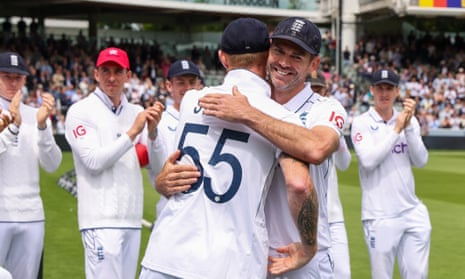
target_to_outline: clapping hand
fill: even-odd
[[[51,114],[55,106],[55,100],[54,96],[49,93],[42,93],[41,95],[42,99],[42,103],[37,113],[37,118],[38,128],[43,129],[47,128],[46,127],[46,121]]]
[[[20,112],[20,106],[22,98],[22,93],[19,89],[18,92],[15,94],[10,103],[9,110],[11,114],[12,119],[11,122],[15,124],[18,127],[20,127],[22,120]]]

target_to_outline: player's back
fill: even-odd
[[[171,197],[157,222],[152,239],[156,246],[149,249],[161,249],[152,262],[162,271],[170,274],[175,271],[176,276],[191,278],[263,278],[266,271],[266,242],[266,235],[262,202],[265,187],[274,168],[278,151],[273,145],[245,125],[227,122],[213,117],[205,116],[197,105],[200,97],[207,93],[220,93],[231,94],[232,85],[227,83],[220,87],[205,89],[201,91],[188,91],[183,99],[176,140],[177,148],[182,150],[181,163],[195,164],[201,171],[201,178],[189,191]],[[291,117],[297,121],[293,115],[268,98],[269,86],[238,87],[243,92],[254,92],[248,96],[251,104],[283,118]],[[170,252],[169,258],[161,251]]]

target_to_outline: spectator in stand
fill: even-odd
[[[10,17],[5,17],[4,21],[2,25],[2,29],[4,37],[4,40],[7,41],[9,40],[12,32],[12,24],[10,20]]]
[[[157,89],[156,96],[157,100],[158,100],[167,106],[172,104],[172,100],[169,95],[169,93],[166,87],[165,81],[163,78],[159,78],[157,82]]]
[[[455,84],[451,83],[450,82],[446,89],[444,92],[444,97],[449,104],[454,105],[456,101],[457,97],[457,93],[455,88]]]
[[[26,31],[27,27],[26,22],[25,22],[23,17],[20,17],[20,19],[17,23],[17,27],[18,33],[19,38],[23,39],[26,35]]]
[[[383,38],[378,35],[369,33],[359,38],[356,42],[352,56],[352,67],[344,67],[343,75],[351,78],[362,92],[367,91],[372,71],[377,69],[386,57],[390,58],[391,63],[402,76],[399,86],[401,91],[401,98],[405,97],[405,83],[413,77],[428,85],[431,94],[439,106],[439,110],[443,110],[445,103],[442,96],[436,97],[447,92],[448,86],[441,89],[441,85],[452,83],[456,92],[456,97],[449,97],[449,102],[456,103],[458,99],[465,98],[465,76],[463,60],[464,55],[460,48],[463,44],[463,38],[458,34],[454,42],[442,36],[435,37],[430,34],[410,36],[411,43],[404,44],[400,36],[390,36]],[[45,39],[36,32],[37,36],[29,36],[22,40],[18,37],[13,37],[8,40],[0,40],[0,49],[5,49],[11,46],[19,50],[27,48],[28,54],[26,59],[31,75],[28,76],[27,87],[29,91],[34,90],[36,84],[42,84],[45,91],[52,92],[52,76],[59,66],[71,71],[71,79],[65,76],[66,84],[73,80],[77,87],[85,73],[88,79],[87,83],[89,87],[94,83],[93,76],[94,58],[97,54],[96,44],[86,39],[81,32],[78,36],[78,42],[74,45],[70,44],[71,40],[66,36],[58,38],[51,36]],[[139,43],[132,41],[112,39],[109,43],[115,45],[119,44],[132,49],[145,61],[142,71],[143,77],[148,76],[156,83],[157,76],[162,77],[169,67],[161,68],[163,57],[169,58],[167,62],[174,59],[161,51],[159,45],[155,42],[151,45],[145,42]],[[328,57],[321,56],[322,64],[327,81],[336,74],[331,70],[334,66],[331,62],[328,49]],[[421,89],[417,104],[419,104],[424,94]],[[84,95],[91,91],[82,87]],[[37,19],[33,19],[33,25],[38,27]],[[217,53],[213,52],[216,60],[213,64],[217,64]],[[358,100],[355,106],[363,108]],[[424,45],[425,52],[419,46]],[[135,55],[131,55],[131,59],[136,59]],[[8,17],[4,23],[10,22]],[[371,56],[368,52],[374,55],[372,61]],[[347,78],[339,82],[344,83]],[[212,81],[207,77],[207,82]]]
[[[350,46],[345,46],[343,53],[343,65],[346,66],[350,65],[351,61],[351,53],[349,47]]]
[[[66,93],[66,89],[64,86],[60,86],[59,88],[58,86],[58,100],[57,100],[59,104],[60,110],[61,113],[66,116],[68,110],[72,103],[70,98]]]

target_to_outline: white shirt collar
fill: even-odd
[[[120,104],[118,107],[114,107],[113,103],[107,94],[106,94],[98,87],[97,87],[94,92],[96,95],[111,111],[117,115],[119,115],[121,112],[125,104],[126,105],[128,102],[126,96],[123,94],[122,93],[120,97],[121,101]]]

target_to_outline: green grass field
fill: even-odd
[[[432,235],[429,278],[433,279],[456,278],[465,278],[465,243],[463,236],[465,229],[465,151],[430,151],[430,161],[424,169],[414,169],[417,185],[417,194],[428,207],[433,228]],[[84,270],[83,249],[77,223],[76,199],[56,184],[59,177],[67,171],[73,168],[71,154],[65,151],[61,167],[53,174],[41,173],[41,189],[46,215],[46,231],[44,265],[44,278],[50,279],[67,278],[84,278]],[[360,218],[360,200],[361,196],[358,177],[356,160],[353,156],[352,164],[346,172],[339,173],[340,193],[344,208],[345,217],[349,240],[352,272],[352,279],[370,278],[369,260],[364,242]],[[145,190],[144,219],[153,220],[155,216],[155,206],[158,196],[148,183],[144,169],[145,183]],[[148,229],[143,229],[141,248],[141,258],[144,252],[150,233]],[[397,269],[394,278],[400,278]]]

